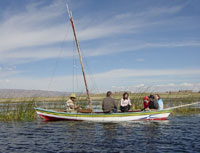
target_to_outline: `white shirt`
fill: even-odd
[[[120,106],[124,107],[130,105],[131,107],[132,103],[131,105],[131,100],[129,98],[124,100],[122,97],[121,101]]]
[[[69,113],[69,111],[74,111],[75,110],[75,106],[74,102],[70,99],[66,102],[66,109]]]

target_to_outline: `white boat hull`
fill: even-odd
[[[108,114],[100,113],[75,113],[59,112],[51,110],[36,108],[36,111],[38,115],[39,115],[47,121],[56,120],[81,121],[86,121],[105,122],[119,122],[128,121],[147,120],[166,120],[170,114],[171,112],[171,110],[165,109],[167,110],[158,111],[140,112],[136,112],[118,113],[112,113]]]

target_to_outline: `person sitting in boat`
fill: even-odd
[[[131,100],[129,99],[129,95],[126,91],[123,95],[123,99],[122,97],[120,104],[120,108],[121,112],[128,112],[129,111],[132,104],[131,105]]]
[[[160,97],[160,95],[159,94],[155,94],[154,96],[156,101],[157,101],[158,105],[158,110],[162,110],[164,108],[163,101]]]
[[[149,98],[149,106],[148,106],[150,110],[156,109],[157,110],[159,106],[158,105],[157,101],[155,101],[155,97],[152,95],[150,95]]]
[[[102,104],[102,109],[104,113],[112,113],[112,112],[116,113],[117,111],[117,105],[114,99],[111,97],[112,93],[111,91],[108,91],[106,95],[106,98],[103,99]]]
[[[79,108],[76,104],[75,102],[76,98],[76,97],[75,93],[72,93],[69,99],[66,103],[66,111],[69,112],[77,112],[78,107]]]
[[[144,107],[141,111],[145,110],[149,110],[149,97],[147,96],[146,95],[143,99]]]

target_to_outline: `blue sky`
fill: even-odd
[[[200,12],[199,8],[200,4],[200,0],[168,0],[124,0],[103,0],[99,1],[91,0],[70,0],[69,4],[72,11],[86,70],[90,90],[93,92],[103,92],[107,90],[117,91],[121,90],[142,91],[160,91],[186,89],[200,90]],[[84,89],[80,66],[77,56],[77,52],[74,44],[72,31],[64,0],[50,0],[46,1],[36,0],[0,0],[0,89],[34,89],[64,91],[84,91]],[[76,74],[74,78],[72,74]]]

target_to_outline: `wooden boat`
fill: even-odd
[[[145,111],[131,111],[124,113],[105,113],[101,112],[83,113],[75,113],[61,112],[53,110],[39,108],[35,108],[37,114],[47,121],[55,121],[59,120],[74,121],[85,121],[104,122],[118,122],[131,121],[150,120],[166,120],[169,116],[172,111],[177,108],[186,107],[188,106],[200,104],[200,102],[196,102],[194,103],[186,104],[163,109],[164,110]]]
[[[90,109],[91,110],[87,111],[82,110],[82,113],[77,113],[61,112],[53,110],[46,109],[40,108],[35,108],[37,114],[47,121],[58,120],[77,121],[82,121],[111,122],[127,121],[142,120],[166,120],[174,108],[170,108],[161,110],[153,111],[135,111],[123,113],[113,113],[93,112],[92,109],[92,104],[90,100],[90,96],[87,84],[87,81],[82,61],[82,58],[78,41],[76,34],[75,27],[71,11],[69,9],[68,4],[67,7],[72,27],[75,40],[79,57],[85,85],[85,87],[87,95],[88,102]]]
[[[166,120],[170,114],[173,109],[166,109],[154,111],[135,111],[123,113],[105,113],[101,112],[85,113],[74,113],[60,112],[53,110],[39,108],[35,108],[38,115],[39,115],[44,119],[47,121],[65,120],[68,121],[86,121],[105,122],[120,122],[127,121],[146,120]]]

